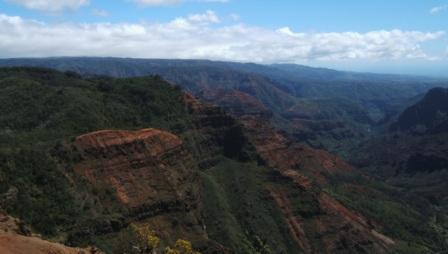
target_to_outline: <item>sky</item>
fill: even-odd
[[[103,56],[145,58],[203,59],[261,63],[292,63],[346,70],[389,73],[448,76],[448,0],[245,0],[0,0],[0,58],[70,56]]]

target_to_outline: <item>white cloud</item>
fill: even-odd
[[[430,11],[430,14],[434,15],[448,10],[448,5],[442,5],[440,6],[433,7]]]
[[[423,50],[423,44],[429,41],[438,40],[444,36],[444,32],[405,31],[399,30],[381,30],[364,33],[352,32],[330,33],[300,33],[286,27],[275,30],[267,28],[238,24],[228,25],[218,24],[219,18],[213,11],[178,18],[166,23],[86,23],[80,24],[72,23],[52,24],[0,14],[0,57],[79,56],[106,56],[152,58],[185,58],[244,61],[264,63],[281,62],[327,61],[353,59],[369,60],[376,59],[434,59]]]
[[[66,9],[77,9],[84,5],[87,5],[89,2],[89,0],[7,0],[7,2],[14,3],[25,7],[29,9],[32,9],[44,11],[60,11]]]
[[[219,18],[215,13],[215,12],[209,10],[202,14],[195,14],[188,16],[188,20],[193,22],[196,23],[206,23],[204,24],[211,23],[219,23]]]

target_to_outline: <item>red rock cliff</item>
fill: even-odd
[[[77,137],[74,143],[77,151],[80,155],[80,162],[75,165],[74,169],[77,174],[83,176],[94,188],[112,191],[121,205],[127,208],[129,212],[126,216],[126,222],[147,225],[158,233],[161,238],[169,242],[181,238],[210,246],[201,218],[200,193],[200,179],[195,169],[195,165],[191,156],[184,147],[182,140],[174,134],[155,129],[144,129],[135,131],[113,130],[104,130],[90,133]],[[113,207],[117,203],[109,204]],[[112,202],[103,200],[100,202]]]
[[[75,144],[81,153],[82,161],[75,168],[76,172],[86,177],[92,185],[113,189],[120,202],[131,208],[135,208],[163,200],[167,202],[184,202],[186,206],[191,204],[184,201],[197,199],[193,184],[196,180],[191,167],[191,158],[183,148],[181,139],[170,133],[154,129],[145,129],[136,131],[122,131],[106,130],[95,132],[80,136],[76,139]]]

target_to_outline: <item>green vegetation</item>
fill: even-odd
[[[156,77],[125,79],[100,78],[82,79],[72,75],[41,69],[28,70],[12,68],[0,70],[0,99],[2,103],[0,110],[0,123],[1,129],[0,140],[10,142],[14,145],[33,144],[52,141],[95,130],[109,128],[124,128],[128,129],[143,128],[148,126],[176,131],[177,126],[183,126],[188,117],[184,109],[181,91],[176,87],[169,85]]]
[[[399,190],[380,182],[369,180],[361,176],[337,175],[332,177],[332,184],[325,190],[331,195],[348,207],[353,209],[359,212],[374,223],[382,226],[381,232],[390,237],[398,241],[396,248],[398,253],[431,253],[445,246],[444,233],[436,227],[441,227],[440,222],[434,219],[435,214],[432,205],[425,199],[416,195],[405,195]]]
[[[212,238],[224,245],[231,247],[239,253],[258,253],[262,254],[275,253],[294,253],[295,248],[295,242],[290,238],[289,230],[284,223],[281,213],[271,200],[266,188],[267,181],[268,169],[256,165],[252,163],[246,163],[236,162],[228,159],[222,158],[220,163],[203,174],[203,183],[205,191],[204,204],[206,218],[207,230]]]
[[[103,204],[114,198],[107,189],[94,189],[71,173],[71,161],[76,159],[74,154],[65,155],[64,141],[83,133],[103,129],[135,129],[153,127],[179,132],[188,125],[189,115],[185,113],[185,108],[182,98],[182,93],[178,88],[168,84],[157,77],[150,77],[127,79],[115,79],[100,77],[84,79],[73,73],[64,73],[43,69],[15,68],[0,69],[0,173],[0,204],[11,214],[21,218],[38,232],[48,237],[60,237],[60,233],[83,228],[99,221],[109,222],[124,212],[121,208]],[[92,242],[90,238],[79,238],[69,234],[69,240],[72,244]]]
[[[444,88],[434,88],[427,92],[423,99],[408,108],[401,113],[396,122],[392,124],[391,130],[409,131],[421,134],[426,132],[433,133],[448,132],[448,105],[446,102],[448,98],[448,89]]]
[[[76,206],[74,206],[75,201],[73,195],[70,190],[70,184],[65,176],[58,170],[54,161],[43,152],[25,149],[6,154],[0,152],[0,171],[4,177],[1,186],[0,193],[9,193],[9,197],[5,202],[9,211],[23,219],[28,224],[33,225],[36,230],[45,234],[52,235],[56,233],[57,226],[73,224],[79,212]]]
[[[266,169],[258,166],[252,159],[254,151],[242,133],[241,126],[220,111],[210,111],[212,121],[201,122],[201,116],[197,119],[186,110],[181,90],[155,77],[120,79],[101,77],[83,78],[73,73],[62,73],[45,69],[25,68],[6,68],[0,70],[0,175],[0,202],[7,212],[24,220],[34,231],[42,234],[46,238],[51,238],[76,246],[94,245],[109,253],[118,253],[130,250],[138,239],[128,226],[126,220],[127,210],[116,202],[110,189],[93,187],[73,173],[72,166],[77,160],[77,154],[71,153],[70,142],[78,135],[101,129],[136,129],[152,127],[171,131],[182,136],[198,164],[216,165],[202,173],[205,197],[204,204],[207,230],[213,240],[246,253],[293,253],[295,246],[284,223],[280,213],[269,198],[264,187]],[[198,130],[195,121],[199,121],[205,130]],[[104,228],[113,228],[112,232],[103,233]],[[178,251],[174,245],[170,251]],[[217,143],[212,145],[209,140]]]
[[[102,250],[111,253],[147,254],[202,254],[199,252],[195,251],[190,241],[182,239],[177,239],[172,245],[164,244],[159,236],[160,233],[153,230],[146,225],[138,225],[133,223],[128,226],[120,231],[120,232],[98,237],[96,244],[103,247]]]

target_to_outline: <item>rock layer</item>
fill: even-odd
[[[161,239],[172,242],[181,237],[186,238],[204,247],[216,246],[210,243],[205,232],[201,216],[200,198],[201,188],[200,180],[192,157],[184,147],[182,140],[174,134],[156,129],[143,129],[134,131],[114,130],[106,130],[90,133],[77,137],[74,143],[81,160],[74,166],[74,171],[85,178],[94,188],[111,192],[122,206],[127,208],[128,212],[124,215],[126,224],[131,223],[143,224],[158,232]],[[94,230],[93,234],[106,234],[111,232],[98,232]],[[109,201],[112,208],[117,202]],[[107,207],[107,200],[100,200]]]
[[[373,224],[361,215],[347,208],[327,194],[322,190],[327,183],[327,177],[332,174],[351,173],[354,169],[353,167],[336,156],[321,150],[316,150],[304,145],[297,145],[290,141],[286,135],[273,129],[267,124],[252,116],[243,116],[241,120],[249,132],[252,140],[258,152],[267,165],[271,167],[281,175],[274,182],[278,182],[281,178],[285,181],[293,183],[296,188],[289,188],[284,185],[273,184],[269,189],[269,193],[282,212],[291,234],[300,248],[305,253],[388,253],[394,244],[393,240],[379,233]]]
[[[150,205],[163,200],[167,203],[176,203],[180,206],[190,207],[197,198],[197,192],[194,188],[194,184],[197,180],[192,170],[191,158],[187,152],[183,149],[182,142],[178,137],[170,133],[154,129],[145,129],[136,131],[121,131],[107,130],[95,132],[80,136],[76,139],[75,143],[83,160],[74,167],[76,172],[86,177],[91,184],[114,190],[119,201],[130,208],[137,208],[144,205]]]

